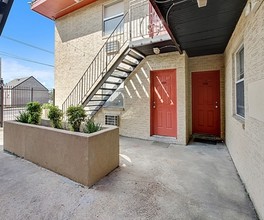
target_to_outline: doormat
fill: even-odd
[[[215,145],[217,144],[217,140],[211,140],[199,138],[193,138],[195,139],[192,141],[197,142],[208,144]]]

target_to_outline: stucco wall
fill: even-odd
[[[168,53],[164,54],[148,56],[137,68],[125,82],[123,91],[124,99],[124,109],[120,111],[115,111],[107,109],[102,110],[96,115],[95,120],[103,124],[104,124],[104,114],[120,114],[120,135],[145,139],[150,139],[150,71],[153,70],[172,69],[176,69],[177,79],[176,78],[177,88],[177,118],[178,122],[177,126],[178,128],[176,141],[180,144],[186,144],[188,139],[186,134],[187,128],[186,117],[187,119],[187,108],[186,104],[187,100],[186,95],[186,69],[187,57],[185,54],[181,55],[178,53]]]
[[[264,120],[263,116],[264,112],[264,100],[263,96],[264,80],[264,2],[256,13],[252,12],[246,17],[243,12],[225,52],[226,78],[225,84],[226,88],[226,143],[238,171],[242,179],[260,217],[260,219],[264,219],[264,142],[263,138],[264,132]],[[235,73],[234,54],[243,42],[244,46],[245,62],[244,69],[245,67],[245,120],[241,120],[234,115],[235,111]]]
[[[224,89],[225,72],[224,63],[224,56],[220,54],[221,55],[212,55],[196,57],[189,58],[189,100],[188,104],[189,106],[189,113],[188,111],[189,119],[189,133],[192,134],[192,82],[192,72],[205,71],[216,70],[220,70],[220,99],[221,115],[220,113],[221,121],[221,138],[225,138],[224,130],[225,132],[225,103],[224,98],[225,100]]]
[[[87,186],[91,186],[106,175],[119,166],[119,135],[118,128],[113,126],[109,126],[97,132],[89,134],[78,132],[74,132],[61,129],[56,129],[44,126],[34,125],[11,121],[6,121],[4,124],[4,150],[14,154],[41,166]]]

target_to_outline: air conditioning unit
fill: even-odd
[[[119,116],[117,115],[105,115],[105,125],[110,125],[119,126]]]
[[[108,55],[112,54],[120,52],[119,51],[119,46],[120,48],[119,43],[119,41],[110,41],[112,42],[108,42],[106,45],[106,52]]]

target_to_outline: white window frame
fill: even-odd
[[[241,63],[240,65],[241,60],[240,57],[240,53],[243,49],[243,66],[245,62],[245,58],[244,54],[245,52],[244,48],[244,44],[241,44],[238,48],[236,52],[235,53],[235,87],[235,115],[241,118],[241,119],[245,119],[245,79],[244,81],[245,74],[245,70],[243,67],[243,78],[239,78],[240,74],[241,76],[240,68]],[[243,82],[244,88],[244,116],[240,114],[238,114],[237,99],[238,98],[237,91],[237,85],[242,82]]]
[[[123,12],[107,18],[105,18],[105,9],[108,7],[112,6],[121,2],[125,3],[123,2],[125,1],[115,1],[115,2],[103,5],[103,14],[102,18],[103,16],[102,27],[102,31],[103,37],[106,37],[110,35],[112,33],[108,34],[110,33],[106,34],[105,31],[105,22],[116,18],[122,16],[123,18],[124,14],[124,9]]]

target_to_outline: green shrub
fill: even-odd
[[[88,119],[85,124],[84,127],[84,132],[87,133],[93,133],[101,130],[102,128],[101,124],[97,123],[96,123],[90,119]]]
[[[61,110],[56,106],[51,105],[50,107],[49,105],[49,109],[48,118],[49,118],[51,122],[53,127],[56,128],[57,128],[61,129],[62,127],[62,120],[63,114],[62,110]]]
[[[42,109],[51,109],[49,108],[53,107],[53,105],[49,103],[46,103],[42,105]]]
[[[28,123],[29,119],[29,113],[26,111],[22,112],[20,111],[18,116],[17,116],[15,120],[19,122],[26,123]]]
[[[42,108],[41,110],[41,105],[37,102],[28,102],[26,106],[26,110],[22,112],[20,112],[20,115],[16,117],[16,121],[24,123],[34,124],[38,124],[40,123]]]
[[[68,121],[71,126],[73,130],[78,132],[80,131],[80,127],[81,123],[85,120],[86,116],[87,116],[83,107],[81,106],[71,106],[67,108],[66,114],[68,118]]]
[[[33,124],[39,124],[41,119],[41,115],[42,111],[40,103],[36,102],[29,102],[28,104],[27,102],[26,108],[26,112],[29,114],[28,123]]]

